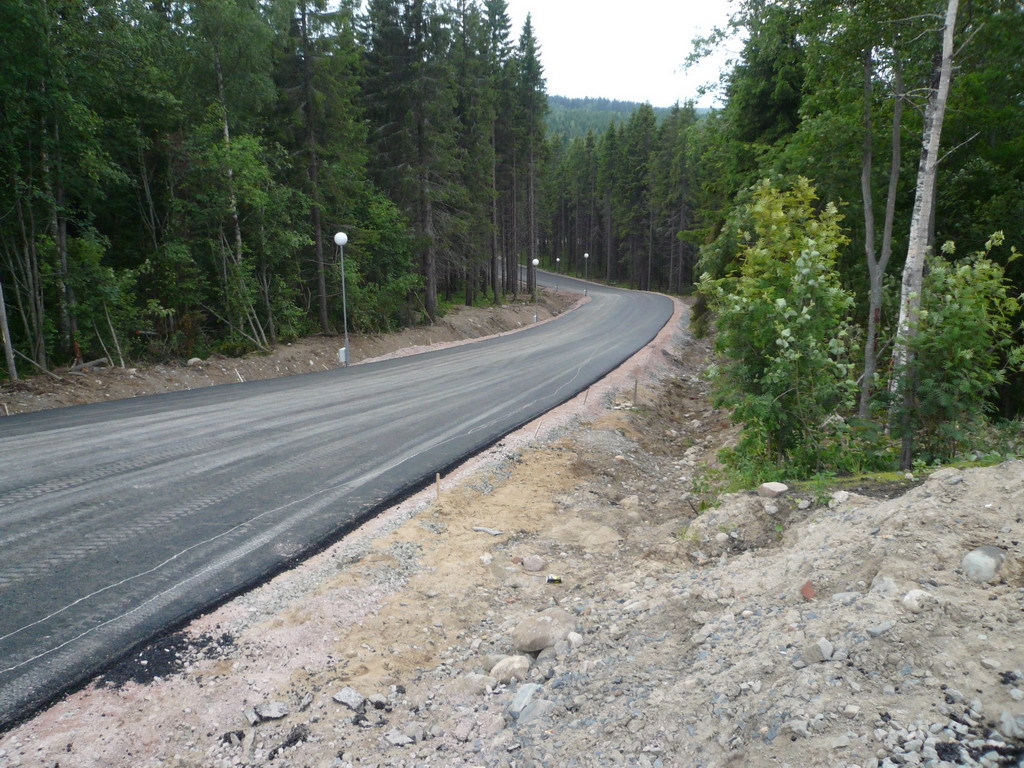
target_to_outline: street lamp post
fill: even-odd
[[[537,301],[537,267],[539,264],[539,260],[535,258],[532,260],[533,274],[532,278],[533,292],[533,300],[535,304]]]
[[[558,277],[560,273],[560,258],[556,256],[556,279],[555,284],[556,294],[558,291]]]
[[[349,352],[349,341],[347,323],[347,302],[345,280],[345,270],[343,250],[348,240],[348,236],[343,232],[339,232],[334,235],[334,240],[339,249],[339,254],[341,270],[341,282],[342,288],[343,310],[344,344],[344,358],[343,363],[346,368],[349,364],[350,353]]]
[[[583,257],[585,266],[585,280],[588,280],[588,269],[589,257],[589,253],[585,253]]]

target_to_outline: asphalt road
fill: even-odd
[[[590,286],[591,302],[555,320],[511,335],[431,353],[324,372],[0,418],[0,730],[81,684],[149,638],[258,583],[328,543],[393,500],[587,387],[650,341],[671,317],[672,304],[666,297]],[[582,291],[582,284],[561,276],[558,286]]]

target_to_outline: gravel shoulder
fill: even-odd
[[[711,350],[686,332],[687,309],[681,303],[672,324],[652,344],[601,383],[505,440],[441,483],[371,522],[339,544],[132,656],[102,678],[0,737],[0,766],[252,766],[336,768],[375,766],[644,766],[897,766],[1019,765],[1024,754],[1024,588],[1020,544],[1024,537],[1024,462],[934,473],[894,498],[838,492],[811,497],[792,490],[775,497],[749,492],[713,499],[706,478],[719,449],[735,438],[726,414],[712,407],[703,375]]]

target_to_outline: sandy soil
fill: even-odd
[[[564,768],[598,766],[812,766],[1018,765],[1024,753],[1024,658],[1020,640],[1024,603],[1020,548],[1024,535],[1024,468],[1021,463],[908,478],[894,486],[811,495],[794,488],[773,499],[749,492],[718,498],[708,480],[720,448],[735,439],[726,414],[712,407],[702,374],[710,356],[708,345],[687,335],[684,305],[658,339],[607,379],[505,440],[430,490],[386,513],[327,551],[135,654],[109,673],[0,738],[0,766],[249,766],[347,768],[374,766],[487,766]],[[1006,559],[990,581],[972,580],[961,559],[980,545],[999,547]],[[569,625],[538,652],[520,647],[523,626],[547,620]]]

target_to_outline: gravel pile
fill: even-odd
[[[1016,561],[1021,526],[1015,510],[1024,496],[1024,465],[1010,462],[989,469],[938,472],[908,495],[884,502],[842,492],[822,506],[799,510],[799,499],[778,496],[772,519],[788,519],[781,542],[738,552],[747,524],[760,531],[765,500],[753,494],[736,495],[683,527],[673,562],[638,552],[621,507],[608,501],[603,515],[593,501],[600,489],[584,486],[560,499],[562,520],[587,519],[589,531],[602,524],[622,534],[594,550],[540,537],[496,544],[483,558],[508,574],[493,590],[510,610],[481,617],[460,642],[445,649],[441,663],[381,692],[340,687],[317,692],[302,724],[265,716],[248,743],[227,735],[204,755],[209,765],[438,766],[706,766],[754,764],[804,766],[1020,766],[1024,751],[1024,657],[1018,647],[1024,596]],[[970,549],[955,516],[969,510],[979,518],[971,536],[982,530],[1007,557],[988,581],[971,580],[962,566]],[[544,562],[572,566],[552,584],[549,574],[531,575],[529,559],[509,555],[526,545]],[[609,433],[593,441],[606,450],[624,450],[622,436]],[[721,539],[698,532],[717,529],[726,518],[739,536]],[[657,528],[639,505],[629,501],[643,528]],[[707,566],[693,566],[689,552],[702,547]]]

